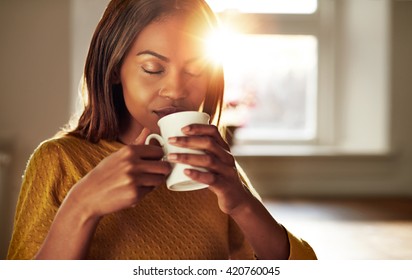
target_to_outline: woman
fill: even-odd
[[[16,259],[189,259],[270,259],[317,258],[307,243],[293,236],[274,220],[255,195],[252,188],[241,175],[227,145],[214,125],[193,125],[183,129],[186,137],[169,139],[174,145],[203,150],[205,155],[172,154],[163,162],[163,150],[155,145],[143,145],[149,133],[159,133],[157,122],[163,116],[180,111],[205,111],[218,123],[223,99],[223,73],[221,67],[212,64],[205,55],[204,40],[216,25],[215,15],[203,0],[113,0],[109,4],[94,33],[85,66],[85,82],[88,94],[88,101],[76,128],[64,135],[42,143],[32,156],[26,170],[16,213],[14,231],[7,258]],[[189,192],[173,192],[166,189],[165,180],[172,169],[169,162],[180,162],[204,168],[209,172],[202,172],[192,169],[185,170],[192,179],[210,185],[207,189]]]

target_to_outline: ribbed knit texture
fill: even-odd
[[[226,215],[221,212],[218,206],[216,196],[208,189],[186,192],[173,192],[162,186],[147,195],[136,207],[111,214],[102,218],[97,228],[90,247],[88,259],[207,259],[253,259],[254,255],[236,224]],[[23,180],[15,216],[14,230],[8,253],[8,259],[30,259],[35,256],[46,236],[57,211],[67,193],[74,184],[91,170],[103,159],[123,146],[120,142],[100,141],[97,145],[70,135],[44,142],[39,146],[30,158]],[[308,244],[288,233],[291,249],[291,258],[315,258],[314,253]]]

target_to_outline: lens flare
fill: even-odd
[[[232,28],[228,26],[221,26],[220,28],[215,30],[207,37],[206,42],[206,57],[214,63],[219,64],[223,64],[230,57],[232,52],[236,50],[236,45],[239,40],[238,37],[239,34]]]

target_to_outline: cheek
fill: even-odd
[[[190,99],[191,103],[197,107],[200,107],[206,96],[207,88],[207,82],[202,80],[191,81],[189,88],[189,92],[191,92],[190,97]]]
[[[122,82],[123,92],[126,104],[129,110],[141,106],[145,106],[156,96],[157,88],[156,84],[147,82],[145,79],[139,78],[136,74],[132,77],[126,74],[121,81]]]
[[[139,86],[134,86],[133,84],[127,83],[122,85],[123,87],[123,93],[125,101],[126,107],[128,108],[129,112],[134,113],[131,111],[137,107],[139,107],[143,105],[149,101],[149,94],[144,93],[147,89],[144,88]]]
[[[140,123],[146,126],[150,125],[151,127],[154,120],[151,119],[152,115],[150,105],[157,96],[157,89],[155,85],[146,83],[137,79],[131,81],[122,81],[123,93],[126,107],[132,117]]]

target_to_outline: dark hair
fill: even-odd
[[[101,139],[111,140],[117,140],[119,136],[119,122],[126,109],[121,85],[115,83],[115,76],[119,73],[124,58],[135,39],[145,27],[154,21],[159,20],[166,16],[180,13],[191,16],[208,28],[213,29],[217,24],[217,18],[204,0],[112,0],[108,5],[93,35],[85,64],[83,94],[87,94],[87,101],[83,112],[78,121],[77,127],[69,133],[87,139],[92,142],[97,142]],[[206,98],[203,105],[203,111],[211,115],[211,119],[218,125],[222,108],[224,85],[223,71],[221,66],[216,65],[211,72]]]

